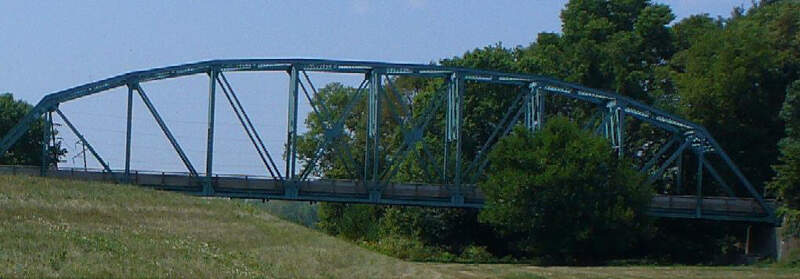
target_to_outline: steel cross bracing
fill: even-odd
[[[680,177],[684,171],[684,154],[694,154],[697,179],[691,206],[677,207],[671,206],[688,198],[669,200],[669,206],[659,208],[655,199],[649,213],[655,216],[750,221],[776,223],[774,205],[763,198],[706,129],[689,121],[620,95],[536,75],[506,73],[431,65],[309,59],[242,59],[238,60],[215,60],[128,73],[47,95],[0,140],[0,157],[28,130],[33,122],[42,119],[46,126],[40,174],[59,173],[46,158],[52,141],[52,112],[60,116],[74,134],[83,141],[112,180],[212,196],[434,206],[481,207],[483,197],[476,185],[488,163],[487,155],[494,143],[519,123],[533,130],[540,129],[545,121],[547,96],[562,96],[596,105],[597,133],[605,136],[620,156],[625,156],[626,121],[635,120],[647,123],[669,135],[640,171],[649,175],[648,184],[665,178],[665,171],[672,170]],[[190,75],[207,75],[209,79],[206,159],[204,172],[198,172],[143,89],[142,83]],[[225,74],[235,72],[286,72],[289,80],[288,117],[284,159],[286,168],[280,171]],[[128,87],[127,127],[124,171],[112,170],[75,126],[59,108],[60,104],[119,87]],[[222,185],[231,182],[213,172],[214,160],[215,100],[220,90],[232,109],[257,153],[274,188],[241,189]],[[171,186],[166,182],[141,183],[139,172],[130,169],[132,105],[135,90],[187,169],[184,182]],[[486,142],[482,143],[472,159],[466,162],[462,151],[464,106],[467,85],[476,83],[496,84],[511,88],[514,96]],[[334,117],[328,106],[316,97],[318,92],[308,72],[362,74],[363,80],[341,115]],[[314,158],[300,162],[297,156],[298,122],[298,104],[307,101],[325,131]],[[392,80],[400,75],[443,80],[442,85],[419,113],[411,112],[411,103],[398,94]],[[352,117],[353,106],[361,100],[367,103],[365,148],[360,161],[340,139],[348,133],[344,129],[345,118]],[[758,207],[757,213],[745,214],[711,208],[716,197],[703,197],[703,173],[708,173],[730,199],[748,199]],[[335,192],[336,187],[347,187],[311,176],[325,149],[334,149],[334,156],[355,179],[346,183],[353,191]],[[412,152],[419,152],[423,171],[438,184],[416,184],[394,178],[402,164]],[[384,121],[396,122],[403,136],[403,144],[396,150],[385,150],[381,126]],[[444,143],[438,151],[424,141],[424,134],[430,130],[440,109],[444,111]],[[690,194],[677,178],[677,194]],[[720,174],[714,164],[725,170],[726,177]],[[422,186],[427,192],[434,191],[438,194],[422,193]]]

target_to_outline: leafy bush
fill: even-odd
[[[476,246],[473,245],[466,247],[459,257],[459,260],[467,262],[480,263],[494,262],[496,259],[487,249],[487,247],[483,246]]]
[[[624,160],[620,160],[610,148],[606,140],[581,129],[567,119],[559,117],[550,120],[540,132],[532,133],[519,126],[513,133],[499,141],[489,156],[491,165],[487,173],[489,178],[479,185],[487,197],[486,207],[480,216],[483,221],[497,225],[504,234],[521,236],[515,245],[525,252],[559,263],[591,263],[626,255],[642,235],[649,223],[644,211],[652,196],[650,188],[642,183],[644,178]]]
[[[421,241],[405,237],[395,236],[397,237],[382,237],[376,241],[364,241],[362,244],[371,249],[378,252],[402,259],[417,261],[452,261],[456,258],[451,254],[444,251],[444,250],[429,246],[424,245]]]

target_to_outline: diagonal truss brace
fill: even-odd
[[[730,197],[736,197],[735,193],[732,189],[723,179],[718,173],[716,170],[705,157],[705,156],[698,155],[702,162],[702,164],[705,168],[712,176],[723,188]]]
[[[178,154],[180,158],[185,165],[189,171],[191,176],[199,177],[196,170],[175,138],[160,115],[157,111],[155,107],[147,96],[145,92],[141,87],[139,83],[136,83],[131,85],[138,93],[145,105],[151,113],[157,122],[162,131],[168,139],[171,144]]]
[[[394,163],[403,161],[407,156],[414,145],[422,141],[423,147],[426,145],[423,140],[422,134],[424,130],[433,118],[433,112],[437,110],[442,103],[441,100],[445,94],[438,94],[440,90],[436,90],[435,95],[430,103],[425,108],[417,123],[415,123],[410,129],[402,126],[400,128],[404,136],[404,143],[402,147],[392,155],[393,160],[387,163],[387,167],[379,178],[384,182],[380,185],[384,186],[399,170]],[[386,97],[389,109],[398,123],[408,122],[402,120],[397,114],[396,109],[392,103],[388,101],[388,97]],[[391,83],[392,82],[388,82],[393,92],[396,91]],[[406,109],[406,114],[411,115],[410,109]],[[395,95],[396,98],[401,99],[399,95]]]
[[[324,141],[318,148],[314,156],[301,173],[300,180],[305,180],[311,172],[327,147],[343,135],[343,131],[345,121],[354,107],[367,83],[367,79],[364,79],[348,102],[343,112],[334,123],[327,125],[324,122],[331,122],[332,116],[324,103],[320,102],[320,106],[323,111],[321,114],[302,82],[298,82],[320,123],[324,130]],[[348,161],[353,162],[352,157],[349,152],[349,148],[344,148],[347,153],[347,159],[341,159],[346,167]],[[318,95],[316,90],[303,70],[304,75],[313,91],[315,96]]]
[[[506,135],[517,121],[524,110],[524,106],[523,97],[530,93],[522,90],[510,105],[500,122],[498,123],[493,132],[478,152],[473,160],[467,168],[466,173],[472,173],[471,181],[476,181],[478,176],[488,163],[488,159],[485,159],[487,151],[494,139],[500,135],[500,131],[502,130],[502,136]]]
[[[218,83],[240,123],[257,152],[260,158],[270,174],[275,178],[282,180],[283,178],[271,155],[266,148],[259,134],[255,128],[240,102],[234,90],[223,73],[219,73],[215,78],[217,83]]]
[[[766,203],[763,198],[754,188],[748,179],[747,179],[728,155],[721,147],[717,141],[712,137],[709,134],[705,129],[701,129],[701,133],[708,141],[716,154],[718,154],[728,166],[729,168],[739,180],[743,184],[750,195],[755,199],[765,212],[767,212],[768,216],[775,216],[774,209],[770,208]]]
[[[87,148],[95,158],[102,166],[105,172],[111,173],[113,175],[117,178],[111,170],[109,166],[96,151],[93,147],[69,120],[63,112],[56,108],[55,111],[64,121],[72,132],[85,144]]]
[[[645,172],[649,170],[672,146],[680,140],[680,137],[676,136],[673,136],[667,143],[663,145],[661,149],[640,169],[640,172]]]
[[[691,140],[685,140],[683,144],[662,164],[656,172],[648,178],[645,184],[647,185],[651,184],[661,176],[666,169],[676,159],[677,159],[680,155],[687,147],[691,145]]]

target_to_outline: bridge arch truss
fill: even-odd
[[[647,123],[669,135],[639,170],[648,175],[648,184],[664,179],[665,170],[676,169],[681,174],[683,154],[691,153],[696,159],[696,194],[679,196],[680,192],[654,199],[650,214],[657,216],[776,223],[774,205],[760,194],[706,129],[697,124],[623,96],[537,75],[515,74],[431,65],[309,59],[240,59],[236,60],[214,60],[127,73],[46,95],[29,113],[0,140],[0,157],[27,132],[33,122],[43,118],[46,125],[52,125],[54,115],[59,116],[71,131],[83,142],[102,167],[102,179],[140,184],[210,196],[433,206],[482,207],[481,193],[474,185],[488,163],[485,155],[497,138],[507,134],[514,125],[521,124],[532,130],[538,130],[546,120],[546,101],[549,96],[560,96],[595,105],[599,120],[595,132],[605,136],[621,157],[625,154],[626,121],[635,120]],[[365,151],[353,181],[337,181],[314,178],[309,174],[317,161],[300,162],[297,156],[298,122],[298,104],[305,97],[317,115],[325,121],[325,137],[319,148],[325,148],[343,134],[343,118],[331,119],[326,104],[314,102],[317,91],[308,72],[344,73],[364,76],[350,103],[363,100],[368,104]],[[188,157],[142,86],[150,81],[170,79],[190,75],[208,75],[208,124],[205,168],[201,170]],[[109,165],[59,108],[60,104],[121,87],[128,88],[125,169],[113,171]],[[270,154],[226,76],[238,72],[286,72],[289,80],[286,150],[283,159]],[[404,157],[412,145],[419,144],[434,111],[444,110],[445,140],[439,185],[393,181],[397,167],[389,164],[381,147],[380,118],[387,109],[398,122],[403,122],[404,146],[393,158]],[[214,175],[215,100],[223,96],[235,113],[270,177],[264,181],[250,182],[262,185],[264,189],[224,187],[225,179]],[[138,173],[130,169],[132,101],[136,96],[140,98],[185,166],[187,173],[176,185],[160,182],[139,182]],[[471,162],[462,158],[463,115],[466,86],[474,83],[507,85],[517,92],[491,136]],[[413,119],[399,119],[396,114],[407,107],[394,107],[386,101],[394,93],[392,79],[399,76],[441,79],[444,85],[427,106],[432,109]],[[727,197],[703,197],[703,174],[708,174]],[[46,152],[52,139],[46,132],[41,175],[57,172],[48,167]],[[742,211],[728,210],[732,205],[751,209]],[[285,160],[285,168],[279,169],[275,161]],[[351,154],[341,159],[353,161]]]

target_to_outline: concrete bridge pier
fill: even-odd
[[[776,229],[777,233],[778,240],[777,259],[782,260],[790,256],[790,253],[796,253],[800,252],[800,238],[791,236],[784,235],[784,231],[786,231],[788,227],[784,226]]]
[[[745,252],[746,256],[759,258],[766,257],[776,259],[780,258],[781,239],[778,234],[778,230],[775,226],[768,224],[756,224],[747,226]]]

